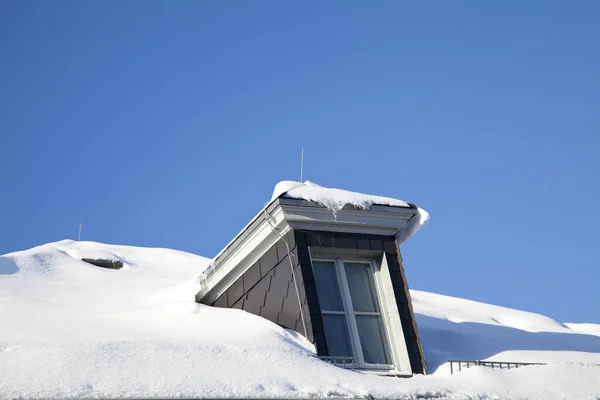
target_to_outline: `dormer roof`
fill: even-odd
[[[305,182],[282,181],[276,185],[271,200],[213,260],[210,265],[199,277],[200,289],[196,297],[197,301],[209,304],[268,250],[271,246],[291,229],[297,229],[394,236],[399,246],[410,238],[422,226],[429,220],[429,213],[411,203],[391,198],[323,187],[309,181]]]

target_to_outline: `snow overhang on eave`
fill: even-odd
[[[340,232],[372,234],[396,236],[407,227],[408,221],[418,214],[418,210],[415,206],[404,207],[381,205],[371,205],[369,209],[362,209],[347,205],[340,210],[334,212],[314,202],[300,199],[286,198],[279,198],[278,200],[286,222],[294,229],[320,230]]]
[[[279,197],[270,202],[215,258],[207,270],[199,277],[200,289],[196,296],[196,301],[206,304],[211,304],[270,248],[291,229],[315,230],[395,236],[399,245],[408,239],[423,223],[423,211],[411,204],[407,207],[372,204],[367,210],[348,205],[335,213],[320,204],[307,200]]]

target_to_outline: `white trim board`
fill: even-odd
[[[280,234],[266,221],[267,215],[264,209],[257,217],[264,213],[264,222],[261,222],[251,233],[238,243],[233,242],[228,251],[223,253],[218,263],[211,265],[211,271],[207,271],[204,279],[200,278],[200,289],[196,296],[196,300],[206,304],[211,304],[237,280],[245,272],[280,239]],[[277,208],[271,215],[271,220],[281,234],[285,235],[290,229],[283,219],[282,213]]]

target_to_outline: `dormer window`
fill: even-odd
[[[388,340],[382,315],[380,302],[375,281],[373,263],[357,260],[339,259],[312,259],[315,280],[322,316],[329,356],[338,357],[352,357],[356,359],[358,366],[363,368],[380,367],[393,368],[389,350]]]

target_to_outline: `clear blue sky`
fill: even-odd
[[[119,244],[170,247],[212,257],[264,206],[277,180],[298,180],[300,148],[306,147],[305,177],[322,185],[394,197],[413,202],[431,212],[431,222],[403,248],[410,287],[547,314],[563,322],[600,322],[599,258],[600,188],[600,1],[459,2],[343,1],[312,2],[22,1],[0,1],[0,254],[67,238],[76,239],[80,220],[84,224],[83,239]]]

